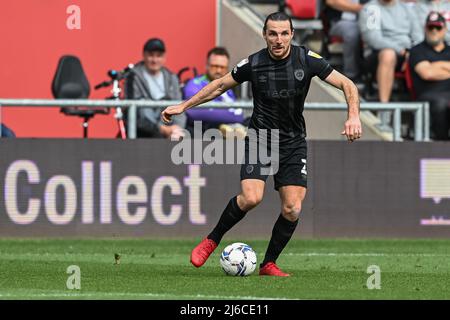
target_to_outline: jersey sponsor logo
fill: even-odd
[[[300,69],[298,69],[294,71],[294,75],[297,80],[301,81],[304,77],[304,70]]]
[[[273,90],[263,91],[263,93],[266,97],[271,98],[290,98],[301,95],[303,92],[303,88],[297,88],[295,89],[289,89]]]
[[[310,50],[308,51],[308,55],[318,59],[322,59],[322,57],[318,54]]]

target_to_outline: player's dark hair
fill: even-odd
[[[208,51],[207,55],[207,59],[209,59],[211,55],[217,55],[226,56],[229,60],[230,56],[229,53],[226,48],[222,47],[215,47]]]
[[[292,20],[286,13],[282,12],[276,12],[268,15],[264,23],[263,32],[265,33],[267,28],[267,24],[269,20],[274,21],[289,21],[290,25],[291,31],[294,31]]]

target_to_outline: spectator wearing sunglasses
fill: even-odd
[[[224,108],[222,109],[204,108],[192,109],[186,111],[187,117],[187,122],[186,126],[189,131],[193,132],[194,128],[194,121],[202,121],[202,131],[212,128],[218,128],[224,136],[233,133],[241,137],[245,136],[245,127],[243,126],[244,118],[243,110],[240,108]],[[183,99],[189,99],[212,81],[220,78],[226,75],[229,71],[229,61],[230,57],[226,48],[222,47],[214,47],[207,53],[206,66],[206,73],[190,80],[183,88]],[[231,89],[214,99],[214,101],[231,103],[236,101],[236,96]]]
[[[438,12],[444,17],[448,24],[450,21],[450,0],[422,0],[418,2],[414,6],[413,5],[417,19],[415,21],[419,26],[422,31],[425,26],[426,19],[429,13],[433,11]],[[447,29],[445,40],[450,45],[450,29]]]
[[[437,12],[432,12],[426,17],[425,32],[425,40],[421,43],[411,49],[409,61],[412,73],[414,89],[417,95],[419,101],[428,101],[430,104],[431,134],[431,138],[435,140],[449,140],[450,118],[450,47],[444,40],[447,30],[446,21],[444,17]]]

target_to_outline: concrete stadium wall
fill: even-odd
[[[171,157],[175,143],[159,140],[141,140],[127,141],[94,139],[90,140],[72,139],[0,139],[0,237],[159,237],[164,238],[203,237],[215,225],[227,201],[239,191],[239,164],[224,164],[174,164]],[[450,152],[445,143],[415,143],[361,142],[353,143],[325,141],[310,141],[308,151],[308,191],[299,226],[295,234],[297,238],[360,237],[450,237]],[[228,238],[268,238],[280,211],[279,196],[273,189],[273,179],[269,178],[262,204],[248,214],[244,220],[229,233]],[[194,149],[196,155],[201,155],[203,149]]]
[[[38,0],[2,1],[0,13],[0,50],[1,54],[0,67],[2,74],[0,81],[0,98],[53,98],[51,92],[51,84],[60,56],[67,54],[73,54],[79,56],[91,86],[91,98],[105,98],[111,95],[109,87],[94,92],[93,87],[104,80],[108,80],[107,73],[109,69],[122,69],[130,63],[135,63],[141,59],[142,48],[146,40],[152,37],[161,37],[167,44],[167,66],[176,73],[185,66],[194,67],[204,73],[206,52],[215,45],[216,7],[216,0],[163,1],[133,0],[124,1],[114,0]],[[14,130],[19,137],[82,137],[81,118],[64,116],[57,108],[3,108],[2,121]],[[89,132],[91,137],[114,137],[119,130],[112,114],[108,116],[98,115],[91,121]],[[67,23],[75,22],[71,5],[77,5],[80,11],[80,29],[69,29]]]

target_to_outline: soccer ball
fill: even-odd
[[[256,267],[257,259],[255,251],[248,245],[244,243],[234,243],[227,246],[222,252],[220,259],[220,263],[222,268],[227,275],[240,276],[247,276],[253,273]]]

